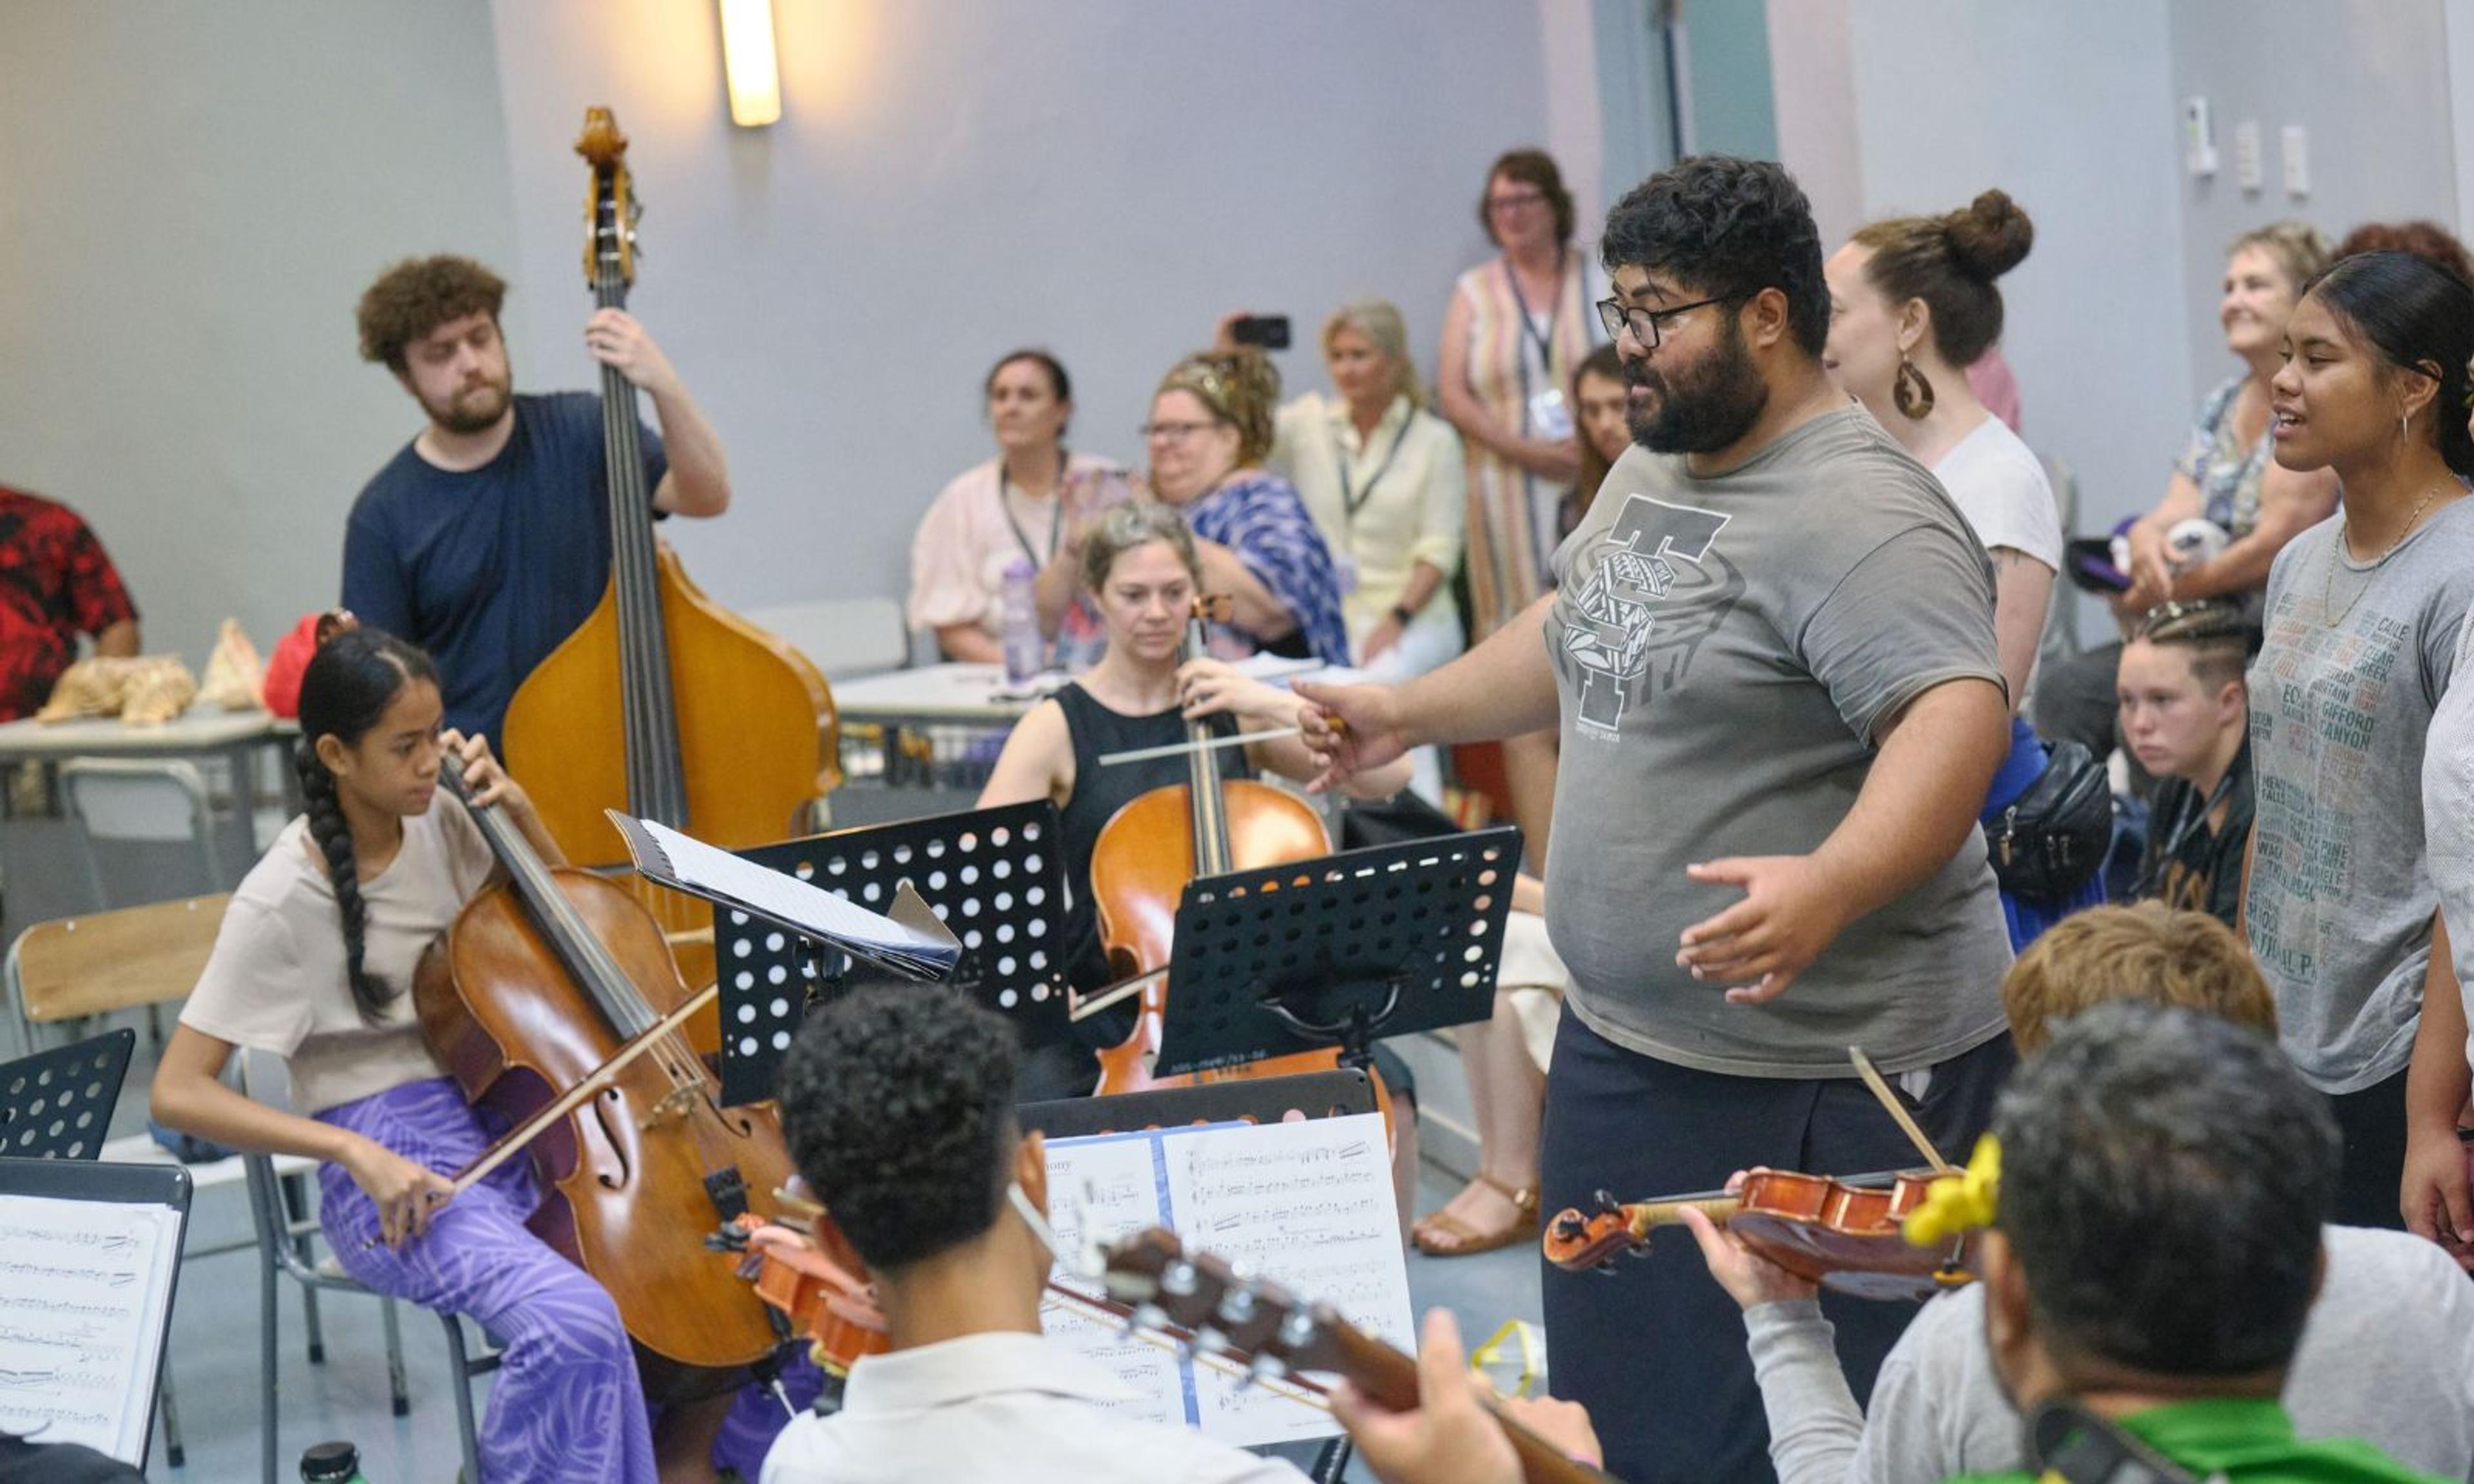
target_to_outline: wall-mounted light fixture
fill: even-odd
[[[759,128],[778,122],[782,109],[771,0],[718,0],[726,81],[733,124],[744,128]]]

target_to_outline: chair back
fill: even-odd
[[[35,1024],[183,999],[198,983],[210,953],[230,895],[221,894],[51,921],[31,926],[9,947],[5,975],[22,1019]]]
[[[902,668],[910,657],[910,640],[901,605],[889,597],[862,597],[799,602],[746,610],[745,618],[781,638],[805,655],[829,681],[839,681]]]
[[[61,786],[75,846],[97,905],[108,908],[212,892],[228,884],[218,854],[213,814],[205,777],[192,761],[171,758],[78,758],[61,766]]]

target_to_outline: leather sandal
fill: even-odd
[[[1540,1198],[1534,1187],[1516,1190],[1481,1172],[1473,1181],[1497,1192],[1513,1205],[1516,1214],[1506,1226],[1491,1232],[1481,1232],[1460,1218],[1440,1209],[1419,1219],[1412,1227],[1412,1241],[1419,1251],[1430,1257],[1446,1257],[1475,1255],[1509,1247],[1536,1234],[1540,1228]]]

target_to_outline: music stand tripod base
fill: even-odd
[[[1490,1018],[1521,837],[1517,827],[1504,827],[1370,848],[1278,867],[1236,872],[1189,882],[1178,907],[1162,1046],[1153,1071],[1160,1076],[1240,1065],[1268,1057],[1338,1046],[1346,1065],[1365,1066],[1374,1039]]]

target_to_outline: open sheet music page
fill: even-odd
[[[0,1428],[44,1443],[78,1443],[135,1466],[143,1457],[180,1242],[182,1212],[164,1206],[0,1194]]]
[[[959,959],[958,945],[849,902],[841,897],[786,874],[751,862],[655,822],[631,819],[610,810],[642,873],[709,898],[724,902],[861,954],[942,972]]]
[[[1270,1124],[1225,1124],[1049,1140],[1047,1150],[1051,1218],[1065,1252],[1078,1253],[1088,1235],[1106,1243],[1155,1224],[1176,1231],[1189,1250],[1218,1254],[1308,1300],[1330,1304],[1360,1328],[1413,1352],[1416,1340],[1384,1126],[1380,1113]],[[1241,1389],[1236,1376],[1133,1337],[1052,1301],[1043,1308],[1046,1331],[1124,1378],[1141,1400],[1128,1409],[1158,1421],[1192,1425],[1238,1447],[1335,1435],[1340,1430],[1325,1412],[1263,1387]]]

